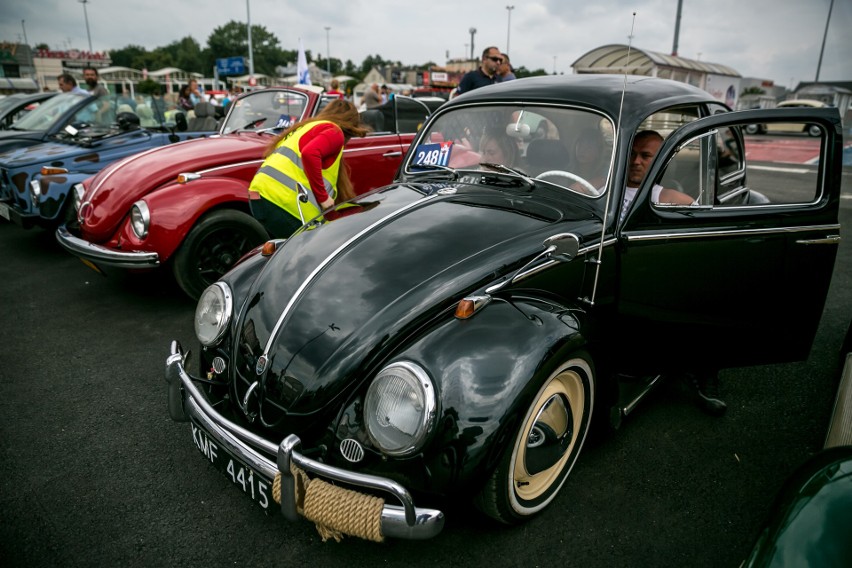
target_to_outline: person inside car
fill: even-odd
[[[664,138],[656,131],[646,130],[637,133],[633,141],[630,159],[628,163],[627,183],[623,197],[622,207],[619,220],[623,221],[649,168],[661,146]],[[694,199],[685,193],[655,184],[652,190],[651,201],[656,204],[674,204],[689,205],[694,203]]]

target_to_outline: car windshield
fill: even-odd
[[[603,193],[610,177],[613,149],[613,125],[609,119],[592,111],[573,108],[513,104],[459,107],[443,114],[429,125],[413,151],[409,153],[405,172],[414,173],[445,168],[460,169],[488,169],[510,173],[514,171],[582,194],[596,196]]]
[[[121,129],[122,124],[137,124],[142,128],[158,129],[165,126],[170,121],[174,122],[173,114],[179,112],[167,101],[163,98],[140,94],[130,97],[118,94],[95,98],[76,111],[67,123],[70,127],[57,134],[58,138],[80,138],[104,136]]]
[[[39,107],[25,115],[13,124],[11,128],[16,130],[39,131],[46,131],[72,107],[80,103],[80,101],[88,97],[88,95],[64,93],[52,97],[38,106]]]
[[[234,107],[230,112],[222,129],[223,134],[241,130],[260,130],[276,128],[285,128],[302,119],[308,104],[308,95],[296,91],[274,90],[261,90],[239,98],[233,103]]]

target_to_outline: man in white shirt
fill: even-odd
[[[652,162],[663,142],[663,137],[657,132],[650,130],[640,132],[635,136],[632,147],[630,159],[628,164],[627,183],[623,197],[622,207],[619,219],[623,220]],[[652,190],[651,201],[656,204],[676,204],[689,205],[694,203],[693,198],[679,191],[655,184]]]

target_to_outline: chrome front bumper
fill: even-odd
[[[294,479],[290,467],[291,463],[314,476],[387,493],[396,498],[401,505],[385,504],[381,514],[381,527],[383,537],[420,540],[431,538],[440,533],[444,524],[443,511],[415,507],[412,497],[404,487],[392,480],[338,468],[308,458],[299,453],[300,439],[294,434],[289,435],[277,445],[247,430],[223,417],[209,403],[204,395],[198,390],[184,366],[185,356],[178,342],[172,341],[166,363],[165,376],[167,384],[169,414],[174,421],[185,422],[191,418],[199,423],[206,432],[233,455],[271,480],[280,472],[281,478],[281,512],[289,521],[301,519],[296,507]],[[278,459],[274,462],[265,455],[275,455]]]
[[[56,231],[56,238],[60,245],[72,254],[81,258],[100,265],[129,269],[158,267],[160,264],[157,252],[125,251],[119,251],[86,241],[71,234],[63,224]]]

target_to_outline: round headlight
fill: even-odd
[[[232,297],[230,288],[224,283],[218,282],[205,289],[200,298],[196,308],[194,325],[197,338],[204,346],[212,346],[218,343],[226,332],[232,313]]]
[[[131,207],[131,227],[136,236],[141,239],[145,238],[147,236],[150,223],[150,213],[147,204],[143,201],[138,201]]]
[[[383,452],[390,455],[399,456],[414,453],[420,449],[435,418],[436,408],[436,395],[434,387],[426,372],[419,366],[409,362],[396,362],[381,370],[368,389],[365,400],[364,411],[364,418],[368,434],[372,442]]]

